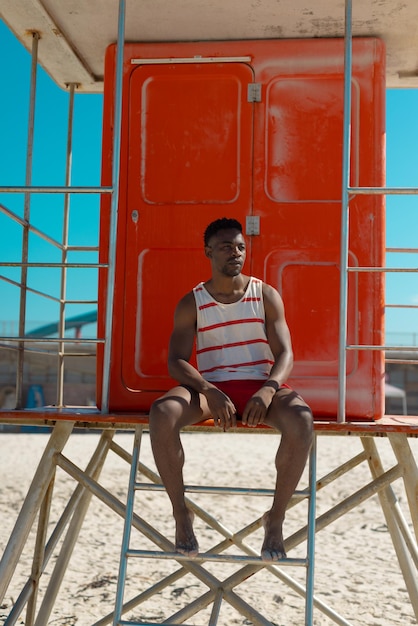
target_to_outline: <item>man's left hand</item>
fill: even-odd
[[[242,418],[242,423],[252,428],[264,423],[267,412],[274,396],[275,392],[271,387],[261,387],[259,391],[251,397],[246,406]]]

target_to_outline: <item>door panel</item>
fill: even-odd
[[[292,377],[301,383],[300,378],[318,379],[323,377],[335,379],[338,373],[338,350],[335,349],[339,340],[339,294],[340,274],[338,265],[332,255],[326,255],[323,251],[318,252],[299,250],[277,250],[270,253],[266,269],[266,280],[271,284],[276,284],[284,300],[287,320],[292,328],[298,320],[298,325],[291,334],[295,360]],[[351,274],[349,278],[349,293],[348,334],[350,343],[358,343],[357,311],[358,299],[358,281],[356,275]],[[347,355],[347,375],[353,374],[357,364],[357,355],[352,352]],[[351,266],[357,265],[351,254]],[[300,323],[303,318],[305,323]]]
[[[337,201],[341,196],[342,174],[341,164],[343,128],[343,101],[341,97],[344,87],[343,76],[295,76],[291,78],[278,76],[270,81],[266,89],[265,149],[266,156],[264,186],[264,195],[274,203],[282,202]],[[358,160],[358,84],[353,81],[351,144],[352,155],[351,172],[355,173]]]
[[[306,392],[306,385],[299,377],[338,377],[339,301],[339,253],[341,205],[336,201],[341,195],[342,178],[343,94],[344,83],[341,75],[309,76],[296,70],[294,76],[272,76],[266,87],[265,121],[258,120],[257,127],[262,135],[256,145],[263,150],[264,176],[254,187],[254,213],[261,207],[260,236],[253,238],[253,271],[272,283],[283,296],[288,323],[291,329],[296,364],[291,375]],[[351,133],[351,171],[356,173],[358,158],[358,107],[360,103],[358,85],[354,81]],[[352,343],[358,338],[355,332],[357,312],[355,306],[357,298],[355,277],[350,278],[349,332]],[[352,372],[356,359],[353,354],[348,354],[347,371]]]
[[[236,63],[203,65],[195,64],[146,65],[138,67],[132,74],[130,84],[129,159],[127,188],[128,206],[126,229],[126,272],[123,341],[122,377],[126,387],[134,390],[163,389],[172,384],[167,372],[167,351],[175,306],[178,300],[196,284],[210,276],[210,267],[203,253],[203,230],[210,221],[224,215],[233,215],[244,222],[251,205],[252,127],[252,105],[247,102],[247,85],[254,79],[250,66]]]
[[[339,344],[341,221],[344,80],[341,53],[336,42],[330,42],[330,49],[335,48],[334,67],[321,60],[321,52],[316,56],[314,46],[308,63],[295,48],[287,60],[292,72],[278,62],[262,69],[265,86],[265,100],[255,113],[254,161],[255,167],[253,213],[260,218],[260,235],[252,237],[252,272],[274,285],[282,294],[292,338],[295,360],[290,382],[311,405],[316,414],[335,415],[337,405]],[[380,89],[373,83],[376,49],[359,41],[362,58],[354,56],[354,71],[351,88],[351,142],[350,185],[378,186],[382,184],[383,124]],[[348,345],[375,343],[375,329],[382,327],[382,310],[380,303],[382,276],[376,273],[358,274],[350,272],[348,278],[348,300],[347,319]],[[383,249],[382,199],[359,196],[350,199],[349,265],[353,268],[364,265],[380,264]],[[383,368],[382,357],[377,353],[347,350],[347,414],[354,415],[364,412],[372,415],[378,405],[382,411],[382,395],[374,393],[375,385],[379,386]],[[367,379],[369,383],[369,404],[366,390],[359,392]],[[324,70],[317,71],[322,61]]]

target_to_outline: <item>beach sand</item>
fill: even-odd
[[[315,595],[354,626],[407,626],[416,622],[393,546],[377,496],[373,497],[316,534]],[[93,496],[48,623],[55,626],[89,626],[112,611],[115,596],[123,523],[121,518]],[[277,435],[206,433],[195,432],[182,434],[186,455],[185,478],[187,484],[209,484],[272,488],[275,480],[274,460],[278,439]],[[1,482],[0,487],[0,553],[4,549],[48,438],[47,434],[18,434],[0,433]],[[277,626],[302,626],[304,622],[304,599],[264,569],[235,588],[235,592]],[[126,613],[126,619],[161,622],[209,589],[188,573],[145,603]],[[267,497],[220,496],[191,494],[192,499],[219,519],[225,527],[236,532],[264,512],[270,504]],[[319,436],[318,441],[318,477],[324,475],[363,449],[359,437]],[[145,559],[129,565],[125,598],[133,597],[164,576],[180,568],[171,561]],[[139,492],[136,512],[155,526],[160,533],[172,541],[174,528],[166,493]],[[317,508],[320,514],[368,482],[371,476],[365,463],[319,492]],[[110,451],[99,482],[122,501],[126,501],[129,464]],[[32,531],[0,610],[0,625],[4,622],[30,572],[35,533]],[[99,440],[99,433],[72,434],[63,453],[75,463],[84,469]],[[75,482],[58,468],[55,483],[50,520],[50,530],[54,526],[74,489]],[[222,537],[198,518],[195,525],[201,551],[209,551]],[[288,512],[285,524],[285,538],[306,523],[306,504],[298,504]],[[218,624],[222,626],[253,624],[223,601]],[[238,568],[232,564],[207,563],[203,567],[219,578],[225,579]],[[377,437],[376,442],[385,465],[393,463],[393,454],[387,439]],[[41,580],[39,606],[57,557],[55,551]],[[144,463],[155,469],[146,432],[143,437],[141,457]],[[120,432],[115,434],[115,441],[130,453],[132,448],[133,434]],[[304,585],[304,568],[286,567],[281,571]],[[132,546],[155,550],[155,545],[133,531]],[[197,625],[208,624],[210,607],[184,622]],[[316,608],[313,621],[316,626],[327,626],[336,623]],[[261,528],[245,540],[258,554],[262,541]],[[403,506],[407,500],[400,480],[393,487]],[[304,556],[307,545],[301,544],[289,552],[289,556]],[[410,439],[411,448],[418,459],[418,439]],[[239,548],[233,547],[226,553],[237,554]],[[24,612],[16,623],[24,624]],[[300,486],[306,486],[306,471]]]

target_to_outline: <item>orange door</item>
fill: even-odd
[[[252,132],[252,106],[247,100],[247,85],[253,81],[252,69],[243,63],[173,64],[141,65],[132,72],[130,81],[129,110],[129,151],[127,191],[122,379],[126,388],[132,390],[164,390],[171,384],[167,372],[167,350],[174,308],[180,297],[210,275],[210,267],[203,254],[203,230],[210,221],[224,215],[232,215],[243,221],[251,208]]]
[[[332,416],[336,413],[338,390],[338,359],[340,296],[340,272],[344,81],[343,40],[319,42],[308,50],[309,42],[282,42],[281,54],[287,61],[287,66],[277,60],[261,67],[255,78],[263,84],[263,101],[255,107],[254,178],[253,214],[259,219],[259,234],[252,237],[252,271],[277,288],[283,297],[294,350],[295,362],[290,382],[309,402],[317,414]],[[351,101],[351,186],[379,186],[383,184],[383,144],[384,126],[382,100],[384,74],[381,67],[376,72],[376,65],[383,52],[374,39],[354,41],[354,58]],[[376,330],[382,327],[382,276],[378,274],[354,274],[348,274],[348,344],[376,344]],[[349,266],[382,265],[384,236],[382,199],[359,196],[350,199]],[[382,356],[376,352],[347,351],[348,415],[375,414],[382,410],[381,394]],[[362,388],[367,379],[368,387]]]

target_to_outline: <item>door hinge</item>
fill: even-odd
[[[262,94],[261,83],[250,83],[248,85],[247,98],[248,102],[261,102],[262,100]]]

